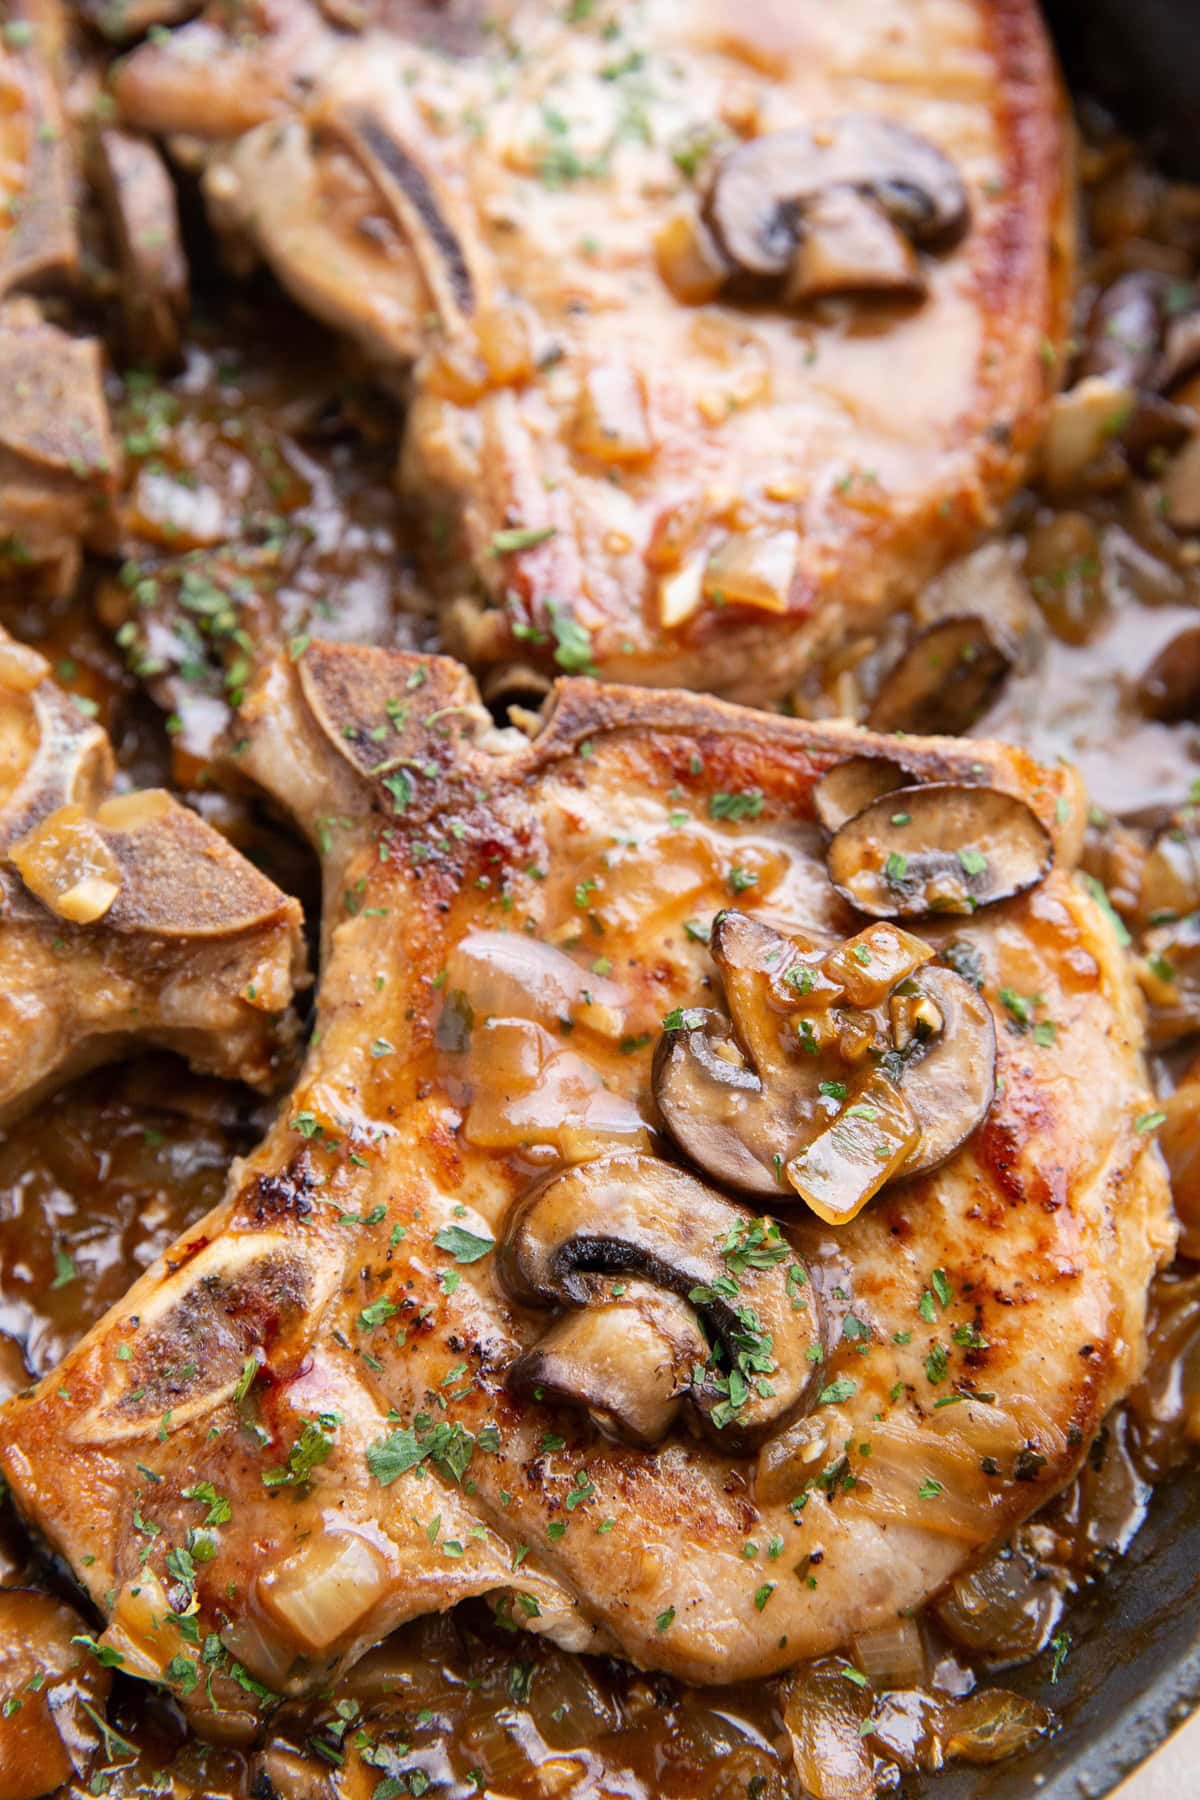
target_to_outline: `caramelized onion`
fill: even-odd
[[[121,869],[99,829],[78,804],[63,805],[10,847],[9,854],[29,891],[58,916],[80,926],[95,923],[109,910],[121,889]]]

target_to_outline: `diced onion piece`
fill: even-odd
[[[919,1143],[921,1127],[899,1088],[877,1072],[869,1077],[854,1101],[802,1151],[786,1164],[788,1182],[818,1216],[832,1225],[847,1222],[855,1217],[882,1185],[899,1172]]]
[[[1025,1749],[1050,1727],[1051,1717],[1047,1710],[1028,1698],[1000,1689],[985,1689],[955,1703],[951,1711],[945,1746],[947,1755],[974,1764],[987,1764],[1000,1761]]]
[[[104,827],[117,830],[128,830],[159,821],[167,815],[177,803],[165,789],[147,789],[110,797],[97,808],[96,822]]]
[[[729,266],[711,234],[694,210],[679,209],[671,214],[657,233],[654,244],[656,262],[660,276],[675,298],[685,304],[699,304],[712,299],[719,292],[730,272]]]
[[[995,1535],[994,1496],[976,1450],[962,1438],[933,1432],[925,1424],[917,1428],[902,1424],[880,1424],[872,1430],[869,1466],[846,1501],[880,1522],[898,1521],[956,1541],[973,1545],[985,1543]]]
[[[1024,1555],[1018,1547],[1005,1547],[978,1567],[954,1579],[936,1606],[938,1619],[955,1643],[969,1650],[986,1654],[994,1666],[1005,1660],[1024,1661],[1036,1654],[1048,1640],[1061,1611],[1063,1595],[1068,1578],[1067,1571],[1043,1566]]]
[[[765,1444],[759,1454],[755,1471],[755,1496],[760,1503],[767,1504],[790,1499],[801,1492],[806,1481],[812,1477],[815,1465],[820,1465],[828,1450],[828,1429],[820,1412],[797,1421]]]
[[[478,317],[475,328],[480,354],[491,378],[498,385],[512,385],[527,379],[534,367],[533,351],[528,320],[524,312],[513,306],[486,310]]]
[[[933,950],[920,939],[900,928],[887,924],[878,924],[866,928],[828,954],[821,965],[824,971],[844,988],[848,1000],[854,1007],[871,1007],[879,1005],[895,985],[933,957]]]
[[[703,590],[705,598],[713,604],[740,604],[773,613],[787,613],[799,546],[797,535],[791,530],[731,536],[710,555],[704,571]]]
[[[565,1016],[611,1040],[622,1036],[626,1028],[626,995],[615,981],[588,971],[560,949],[514,932],[472,931],[453,951],[448,968],[447,989],[464,992],[476,1017],[509,1017],[529,1019],[553,1028]]]
[[[927,1674],[926,1657],[920,1630],[913,1618],[897,1618],[894,1623],[856,1637],[853,1641],[855,1659],[860,1669],[876,1686],[893,1688],[916,1687],[923,1684]]]
[[[660,621],[663,629],[670,629],[685,623],[699,608],[703,600],[704,558],[697,557],[679,569],[660,577],[657,589]]]
[[[97,826],[76,803],[61,807],[10,847],[9,855],[30,892],[55,913],[75,924],[92,924],[108,911],[121,889],[120,867]]]
[[[121,1655],[123,1671],[146,1680],[161,1681],[167,1665],[180,1650],[182,1643],[163,1584],[153,1570],[143,1569],[120,1590],[108,1627],[100,1641]]]
[[[782,1719],[790,1739],[801,1792],[815,1800],[874,1800],[877,1791],[872,1753],[861,1732],[870,1711],[871,1695],[844,1675],[844,1665],[830,1659],[800,1668],[785,1683]]]
[[[1130,416],[1134,399],[1132,391],[1112,375],[1091,375],[1055,398],[1042,445],[1042,466],[1044,479],[1051,490],[1061,491],[1069,488],[1081,478],[1088,465],[1112,442]]]
[[[323,1651],[356,1626],[376,1603],[389,1585],[389,1575],[381,1552],[364,1538],[346,1533],[323,1532],[258,1581],[258,1591],[265,1605],[307,1651]]]
[[[561,1048],[546,1030],[528,1020],[503,1019],[490,1021],[473,1032],[468,1072],[472,1097],[464,1128],[468,1141],[480,1148],[515,1149],[533,1145],[552,1146],[568,1161],[582,1160],[610,1148],[649,1148],[649,1135],[635,1105],[605,1087],[596,1069],[582,1057]]]
[[[29,693],[49,676],[49,664],[37,651],[6,636],[0,643],[0,687],[9,692],[23,694]]]
[[[655,447],[640,376],[629,364],[620,361],[591,366],[582,378],[575,424],[575,444],[584,453],[610,465],[629,465],[645,462],[653,455]]]

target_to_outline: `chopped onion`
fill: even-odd
[[[626,1028],[626,995],[612,979],[589,972],[561,949],[513,932],[485,930],[470,932],[451,954],[447,978],[447,990],[465,992],[476,1017],[530,1019],[551,1028],[566,1016],[610,1039],[622,1036]]]
[[[875,1759],[860,1731],[870,1713],[870,1696],[859,1684],[847,1679],[843,1665],[829,1659],[799,1669],[785,1682],[782,1712],[802,1790],[812,1800],[873,1800],[876,1794]]]
[[[900,1616],[893,1623],[857,1637],[853,1641],[854,1658],[862,1671],[876,1686],[893,1688],[916,1687],[925,1682],[927,1671],[926,1657],[920,1630],[914,1619]]]
[[[309,1651],[323,1651],[358,1624],[386,1590],[390,1578],[381,1552],[361,1536],[326,1531],[310,1540],[290,1558],[258,1579],[258,1593],[274,1617],[287,1627],[299,1644]]]
[[[774,532],[731,536],[711,554],[705,567],[703,587],[705,598],[715,604],[739,604],[774,613],[788,612],[793,578],[799,551],[799,539],[793,531]]]
[[[34,649],[6,636],[0,644],[0,687],[9,692],[23,694],[30,692],[49,676],[47,660]]]
[[[108,798],[97,808],[96,823],[115,830],[128,830],[161,820],[177,804],[165,789],[147,789]]]
[[[574,431],[576,446],[585,453],[608,465],[630,465],[644,462],[652,456],[655,448],[640,376],[631,365],[620,361],[591,367],[585,373],[581,383]]]
[[[61,806],[10,847],[9,855],[27,888],[47,907],[74,924],[89,924],[103,916],[120,893],[121,869],[98,827],[76,803]]]
[[[1034,1701],[1002,1689],[983,1690],[955,1703],[951,1709],[945,1745],[947,1755],[974,1764],[986,1764],[1000,1761],[1026,1748],[1048,1729],[1052,1721],[1049,1712]]]
[[[872,1430],[870,1466],[845,1501],[878,1521],[896,1520],[968,1544],[983,1544],[994,1536],[996,1500],[982,1471],[978,1453],[961,1437],[948,1433],[943,1437],[922,1428],[885,1424]]]

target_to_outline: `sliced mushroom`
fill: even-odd
[[[1184,627],[1158,652],[1144,671],[1137,684],[1137,697],[1140,709],[1148,718],[1169,722],[1195,717],[1200,708],[1200,625]]]
[[[886,793],[840,827],[827,848],[828,869],[832,885],[858,910],[876,918],[912,918],[937,913],[967,913],[1024,892],[1044,877],[1054,857],[1050,835],[1023,800],[992,787],[932,783]]]
[[[906,1177],[926,1172],[944,1163],[984,1119],[995,1093],[996,1032],[992,1011],[970,981],[946,968],[923,968],[915,985],[917,1001],[931,1002],[942,1020],[939,1029],[929,1030],[920,1021],[905,1042],[897,1044],[904,1061],[901,1088],[921,1127],[920,1144],[902,1168]],[[900,996],[911,1003],[913,996]]]
[[[1195,373],[1200,366],[1200,308],[1194,308],[1169,319],[1164,337],[1163,351],[1154,373],[1154,384],[1161,392],[1168,392]]]
[[[867,723],[873,730],[952,735],[963,735],[991,706],[1012,666],[1012,659],[983,618],[969,615],[936,622],[920,632],[886,676],[868,714]]]
[[[879,116],[851,114],[810,130],[798,128],[767,134],[739,146],[718,162],[707,197],[704,214],[720,246],[740,272],[759,278],[783,277],[792,265],[812,214],[834,191],[847,190],[873,203],[883,218],[915,245],[943,248],[955,243],[967,228],[968,206],[965,187],[954,165],[933,143],[891,120]],[[863,285],[860,271],[852,286]],[[857,228],[866,229],[860,212]]]
[[[895,228],[882,206],[852,188],[837,188],[817,195],[805,215],[803,235],[797,245],[785,280],[784,299],[790,305],[839,294],[872,292],[908,299],[922,299],[928,285],[910,240]]]
[[[1078,377],[1113,376],[1130,389],[1145,386],[1157,364],[1162,338],[1167,282],[1159,271],[1135,270],[1119,277],[1100,293],[1090,311],[1078,368]]]
[[[1200,914],[1191,914],[1183,919],[1156,927],[1146,932],[1142,944],[1143,953],[1137,968],[1138,978],[1149,1004],[1149,1029],[1151,1043],[1157,1050],[1177,1042],[1200,1029]]]
[[[501,1275],[512,1297],[530,1306],[587,1308],[593,1299],[595,1274],[637,1277],[691,1305],[715,1348],[703,1361],[703,1379],[692,1376],[691,1397],[716,1444],[735,1452],[747,1448],[799,1409],[811,1393],[817,1360],[807,1353],[820,1345],[820,1318],[805,1272],[776,1227],[768,1226],[679,1169],[650,1155],[613,1155],[575,1166],[540,1185],[519,1205],[500,1250]],[[649,1360],[638,1371],[624,1358],[606,1395],[590,1372],[569,1395],[591,1411],[647,1424],[662,1405],[661,1344],[672,1341],[674,1322],[664,1331],[662,1315],[642,1340]],[[566,1337],[573,1354],[590,1341],[607,1357],[614,1353],[613,1333],[601,1326],[593,1336],[573,1330]],[[534,1350],[519,1361],[522,1383]],[[746,1260],[737,1251],[757,1246],[757,1254]],[[792,1304],[798,1286],[806,1304]]]
[[[930,947],[890,924],[873,925],[845,944],[823,953],[738,913],[725,913],[714,924],[712,946],[731,1014],[683,1008],[658,1045],[652,1074],[656,1101],[673,1138],[698,1169],[723,1184],[776,1201],[797,1194],[830,1224],[849,1220],[889,1181],[938,1166],[966,1139],[986,1112],[994,1092],[995,1034],[990,1010],[967,981],[945,969],[929,967]]]
[[[1178,530],[1190,532],[1200,530],[1200,432],[1195,432],[1172,460],[1164,478],[1162,488],[1163,511],[1170,524]]]
[[[179,357],[182,328],[188,312],[188,269],[183,250],[174,188],[159,150],[149,140],[123,130],[107,129],[97,135],[94,167],[120,264],[120,297],[128,351],[141,362],[157,367],[175,362]]]
[[[1140,917],[1152,926],[1175,922],[1200,908],[1200,821],[1194,808],[1189,807],[1172,817],[1157,834],[1141,863],[1137,907]]]
[[[835,765],[815,785],[812,796],[813,804],[818,820],[831,834],[880,797],[908,785],[911,779],[907,771],[884,757],[856,756]]]
[[[648,1448],[661,1441],[676,1421],[696,1367],[705,1365],[710,1350],[691,1304],[645,1281],[617,1281],[602,1277],[587,1278],[588,1299],[578,1310],[565,1311],[508,1372],[508,1386],[515,1392],[542,1402],[584,1406],[599,1431]]]

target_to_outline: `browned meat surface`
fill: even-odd
[[[1110,921],[1071,874],[1084,818],[1075,781],[996,745],[894,740],[737,712],[702,698],[567,684],[536,741],[495,733],[453,664],[318,645],[272,671],[246,705],[247,763],[324,847],[327,927],[319,1030],[290,1105],[219,1207],[160,1261],[43,1384],[2,1416],[3,1468],[24,1511],[68,1559],[109,1620],[106,1638],[131,1672],[167,1680],[199,1712],[253,1709],[254,1682],[285,1692],[320,1686],[394,1624],[476,1593],[505,1594],[516,1624],[707,1682],[766,1672],[832,1649],[916,1606],[1071,1478],[1105,1414],[1140,1371],[1146,1282],[1174,1241],[1141,1056],[1141,1022]],[[869,1008],[907,966],[918,1012],[892,992],[895,1044],[932,1029],[950,1054],[927,1068],[947,1109],[977,1055],[987,1119],[940,1142],[916,1074],[836,1080],[799,1140],[861,1092],[840,1125],[872,1162],[881,1110],[907,1118],[883,1187],[851,1223],[831,1227],[791,1195],[771,1202],[780,1237],[705,1180],[711,1146],[681,1171],[654,1101],[654,1045],[717,1000],[716,968],[752,1070],[785,1053],[794,1071],[852,1069],[865,1015],[851,1006],[833,1039],[796,994],[839,994]],[[622,1444],[617,1388],[584,1401],[575,1374],[557,1405],[519,1388],[515,1359],[562,1344],[619,1302],[652,1346],[672,1293],[725,1351],[685,1374],[682,1410],[649,1450]],[[813,786],[859,753],[921,832],[950,795],[955,849],[888,860],[908,937],[870,940],[829,884],[813,812],[838,825],[833,785]],[[752,1033],[753,968],[711,930],[733,892],[752,936],[770,922],[823,962],[769,1003],[794,1048]],[[575,1249],[619,1203],[621,1256],[597,1263]],[[979,908],[940,922],[913,916],[929,882],[947,905]],[[189,1618],[223,1645],[200,1677]],[[619,1371],[640,1405],[654,1361]],[[733,1328],[720,1283],[749,1311]],[[877,954],[891,974],[858,975]]]
[[[111,749],[106,737],[51,680],[45,660],[0,632],[0,896],[0,1118],[9,1119],[73,1073],[125,1054],[138,1040],[178,1050],[207,1072],[243,1078],[262,1088],[276,1084],[293,1036],[289,1001],[303,969],[299,907],[243,860],[223,838],[163,790],[115,795]]]
[[[1070,265],[1064,222],[1063,138],[1054,75],[1032,3],[752,7],[716,0],[681,11],[664,5],[567,14],[515,3],[474,38],[453,12],[379,8],[360,33],[337,32],[312,7],[258,8],[259,33],[229,41],[221,7],[131,55],[115,83],[124,116],[148,131],[187,133],[206,145],[209,208],[235,244],[254,247],[298,298],[394,372],[412,368],[401,482],[427,532],[430,572],[446,609],[448,640],[500,690],[514,685],[513,665],[589,670],[650,684],[685,683],[753,699],[785,693],[813,655],[868,629],[973,537],[1021,475],[1052,380]]]

